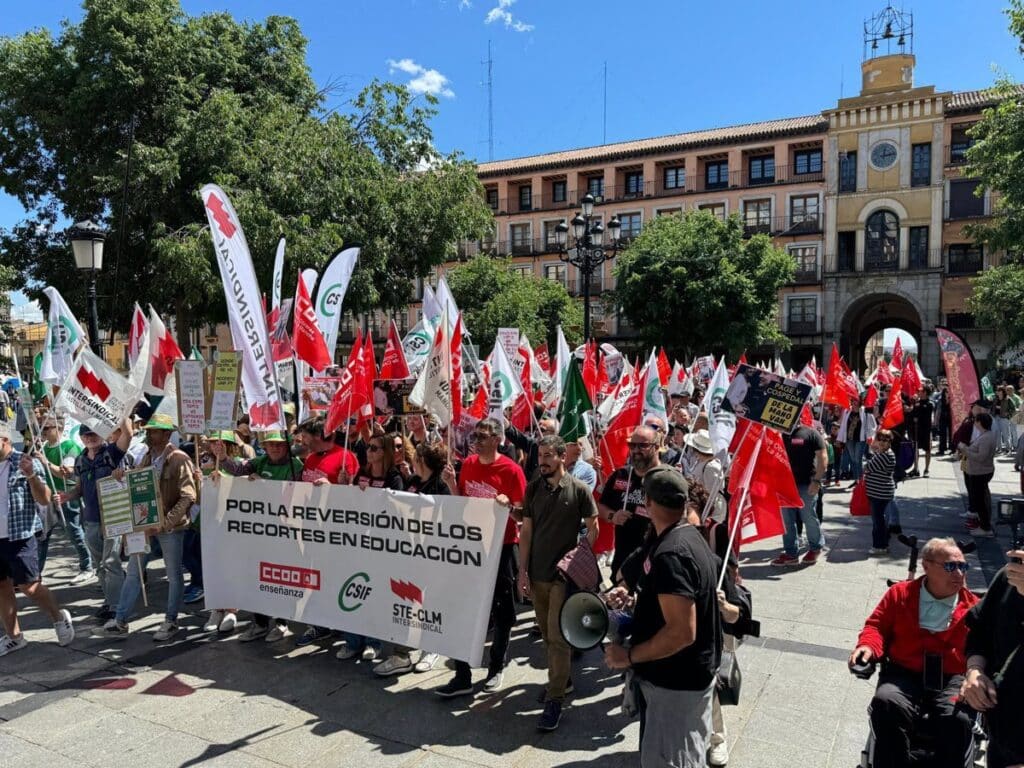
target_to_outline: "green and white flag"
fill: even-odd
[[[664,395],[660,385],[660,379],[658,375],[656,352],[653,348],[646,368],[652,374],[647,377],[644,397],[643,414],[645,418],[649,415],[658,416],[667,426],[667,412]]]
[[[987,374],[982,377],[980,382],[983,398],[990,400],[995,397],[995,392],[991,382]]]
[[[489,416],[504,425],[504,409],[513,406],[519,396],[523,394],[523,389],[518,377],[506,354],[500,338],[496,338],[495,344],[490,357],[489,410]]]
[[[574,441],[588,434],[588,427],[584,415],[593,409],[593,405],[586,390],[581,374],[579,360],[573,355],[567,372],[563,396],[559,406],[558,415],[560,426],[559,435],[567,441]]]
[[[48,286],[43,291],[49,301],[48,327],[46,341],[44,345],[40,375],[43,380],[52,384],[63,385],[73,365],[75,352],[84,342],[85,334],[69,307],[55,287]]]
[[[431,322],[424,316],[409,332],[402,341],[403,352],[411,375],[416,376],[423,367],[427,360],[434,340],[435,330]]]

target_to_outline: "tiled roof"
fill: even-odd
[[[997,104],[1003,99],[999,90],[995,88],[979,89],[954,93],[946,99],[945,108],[946,113],[979,111],[987,107]],[[1016,85],[1015,89],[1018,94],[1024,94],[1024,85]]]
[[[825,133],[829,123],[820,115],[810,115],[664,136],[552,153],[478,164],[478,176],[483,177],[513,173],[538,171],[543,169],[603,162],[624,157],[635,157],[639,155],[685,150],[705,146],[758,140],[786,135],[817,133]]]

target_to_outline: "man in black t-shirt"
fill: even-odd
[[[698,530],[687,523],[684,515],[688,486],[682,475],[670,467],[655,467],[645,473],[644,492],[655,535],[643,546],[643,574],[637,586],[630,647],[613,644],[607,647],[604,660],[611,669],[633,669],[641,720],[641,767],[673,765],[682,768],[702,768],[705,763],[716,674],[721,661],[722,633],[716,593],[717,575],[714,556]],[[618,587],[608,595],[608,604],[619,608],[630,601],[626,587]]]
[[[812,428],[800,425],[792,433],[783,437],[792,473],[803,504],[802,508],[781,508],[784,526],[783,541],[784,552],[771,562],[772,566],[809,565],[817,561],[825,545],[825,540],[816,511],[816,502],[827,467],[827,447],[821,434]],[[801,562],[798,556],[797,519],[802,520],[808,543],[808,551]]]
[[[643,478],[647,472],[660,465],[658,433],[652,427],[640,426],[633,431],[628,443],[629,447],[630,465],[615,470],[606,482],[598,504],[599,516],[608,522],[615,524],[615,549],[611,566],[613,580],[617,580],[618,570],[627,557],[642,544],[650,526],[649,517],[644,504]]]

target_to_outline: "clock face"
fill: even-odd
[[[895,164],[897,157],[897,148],[892,142],[881,142],[874,147],[871,152],[871,161],[873,166],[881,170],[885,170],[891,167]]]

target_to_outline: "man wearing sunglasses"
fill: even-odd
[[[930,712],[934,723],[932,730],[938,740],[935,752],[943,768],[962,768],[973,745],[972,720],[968,714],[955,706],[966,669],[967,614],[978,598],[964,586],[968,563],[952,538],[932,538],[920,550],[924,576],[914,580],[899,582],[888,590],[867,621],[849,660],[850,665],[882,661],[878,685],[869,709],[872,731],[875,737],[874,768],[893,768],[909,765],[909,736],[922,709]]]

